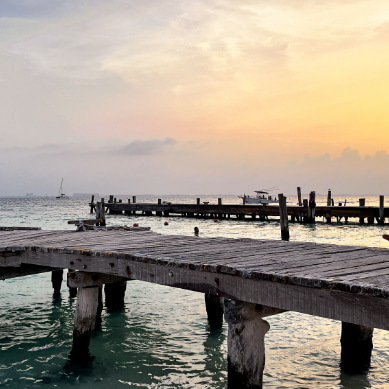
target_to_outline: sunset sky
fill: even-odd
[[[76,192],[124,194],[246,194],[258,189],[275,186],[285,193],[294,193],[297,185],[308,191],[359,194],[389,194],[389,2],[385,0],[305,1],[215,0],[83,0],[54,1],[50,0],[0,0],[0,163],[0,196],[34,193],[38,195],[56,195],[62,176],[69,194]]]

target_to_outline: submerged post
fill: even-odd
[[[371,355],[373,345],[372,338],[374,329],[365,326],[342,322],[341,344],[342,348],[341,353],[341,368],[345,371],[357,373],[363,372],[370,367]]]
[[[74,322],[73,339],[73,344],[71,352],[69,356],[71,360],[79,362],[87,362],[90,358],[89,346],[90,342],[91,333],[95,327],[97,310],[98,308],[98,298],[99,288],[97,287],[78,288],[77,304]]]
[[[286,201],[286,197],[282,194],[278,194],[279,202],[280,221],[281,235],[282,240],[289,240],[289,234],[288,217]]]

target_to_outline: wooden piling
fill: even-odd
[[[59,296],[60,294],[63,278],[63,269],[59,269],[61,270],[56,270],[52,271],[51,276],[52,288],[53,286],[54,292],[54,296]]]
[[[309,195],[308,212],[308,223],[315,223],[316,201],[315,203],[315,191],[311,191]]]
[[[217,329],[222,327],[223,322],[224,306],[224,298],[216,295],[212,295],[205,292],[205,302],[208,320],[211,330]]]
[[[371,355],[373,344],[372,340],[373,336],[373,328],[363,326],[344,322],[342,322],[341,344],[342,348],[341,353],[341,369],[348,372],[359,373],[365,371],[370,367]]]
[[[332,202],[332,196],[331,189],[328,189],[327,200],[327,206],[331,206]]]
[[[106,284],[104,288],[105,296],[105,300],[106,306],[109,311],[121,311],[124,307],[124,303],[125,293],[127,284],[127,280],[113,283]]]
[[[95,211],[94,196],[94,195],[91,196],[90,209],[90,213],[94,213]]]
[[[240,301],[225,299],[224,302],[225,319],[228,324],[228,337],[227,341],[228,353],[228,389],[242,388],[240,389],[248,388],[252,389],[257,388],[262,388],[262,384],[263,372],[265,364],[265,350],[264,337],[270,327],[263,317],[276,314],[282,312],[281,310],[257,304]]]
[[[102,201],[96,203],[96,218],[97,220],[101,220],[101,222],[96,223],[96,226],[104,226],[106,225],[105,216],[105,211],[104,202]]]
[[[94,330],[98,330],[101,329],[102,318],[103,304],[103,291],[102,293],[103,288],[102,285],[99,285],[98,288],[98,299],[96,317]]]
[[[359,201],[359,205],[360,207],[364,207],[365,205],[365,198],[360,198]],[[362,217],[359,218],[359,223],[362,224],[364,224],[364,218]]]
[[[289,236],[288,217],[286,201],[286,197],[282,194],[278,194],[279,204],[280,220],[281,236],[282,240],[289,240]]]
[[[86,288],[79,288],[78,290],[77,303],[74,322],[73,339],[73,343],[71,352],[69,356],[71,360],[79,362],[87,362],[90,358],[89,346],[91,333],[95,327],[98,304],[98,287],[90,287]]]
[[[301,191],[301,187],[297,187],[298,203],[299,206],[302,206],[302,198]]]
[[[132,196],[132,201],[135,205],[136,201],[136,196]]]
[[[378,224],[383,225],[385,220],[384,211],[385,211],[384,204],[384,196],[381,195],[379,198],[379,211]]]

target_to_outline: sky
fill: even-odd
[[[276,186],[282,193],[295,193],[298,185],[304,192],[326,193],[330,187],[333,194],[389,194],[389,3],[385,0],[320,1],[316,0],[186,0],[0,0],[0,196],[34,194],[56,196],[62,177],[66,193],[157,194],[241,194]]]

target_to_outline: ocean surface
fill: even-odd
[[[50,273],[0,281],[0,388],[221,388],[227,388],[226,338],[227,326],[217,331],[210,331],[207,321],[203,294],[136,281],[128,282],[124,310],[120,312],[108,312],[104,307],[101,329],[95,332],[91,340],[90,350],[95,359],[87,367],[69,363],[68,356],[71,349],[73,322],[76,300],[70,297],[64,280],[60,298],[55,299],[51,288]],[[339,367],[341,322],[291,312],[265,318],[271,326],[266,336],[266,366],[264,372],[264,388],[389,388],[389,332],[375,329],[373,339],[374,345],[371,367],[367,374],[353,375],[342,373]],[[243,237],[280,240],[280,228],[277,220],[255,221],[201,219],[107,215],[107,225],[131,225],[135,222],[162,234],[192,235],[195,225],[200,229],[200,237],[222,236],[234,238]],[[66,222],[73,219],[90,218],[88,199],[57,200],[52,198],[0,199],[0,226],[32,226],[44,229],[75,229]],[[348,224],[327,224],[320,220],[314,225],[290,224],[290,240],[389,248],[388,242],[382,239],[382,234],[389,232],[389,226],[366,225],[360,226],[356,220],[350,219]],[[157,196],[165,201],[195,203],[198,196]],[[223,203],[241,203],[236,196],[202,196],[202,201],[217,203],[217,197],[223,197]],[[158,201],[156,196],[137,196],[137,202]],[[366,205],[378,205],[378,196],[366,197]],[[348,203],[358,205],[358,196],[347,196]],[[326,197],[318,197],[317,204],[326,203]],[[297,198],[288,196],[288,202],[296,204]],[[334,201],[344,201],[345,197],[341,196]]]

